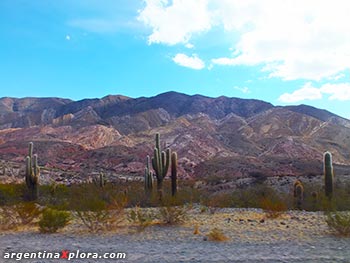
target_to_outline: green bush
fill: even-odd
[[[25,188],[24,184],[0,184],[0,206],[9,205],[14,204],[21,201]]]
[[[350,212],[330,212],[326,214],[326,222],[329,228],[337,234],[341,236],[350,236]]]
[[[45,233],[54,233],[58,231],[59,229],[63,228],[70,222],[71,218],[70,213],[66,211],[60,211],[55,209],[47,208],[43,211],[42,217],[39,222],[39,227],[40,232]]]
[[[95,232],[107,230],[112,230],[116,228],[124,219],[124,208],[126,203],[126,199],[119,201],[114,200],[108,205],[104,202],[100,200],[90,200],[90,204],[84,204],[84,210],[78,210],[74,212],[74,216],[87,228],[89,232]]]

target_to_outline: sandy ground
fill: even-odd
[[[188,218],[184,224],[179,226],[166,226],[154,225],[147,228],[142,232],[137,232],[133,226],[125,226],[113,233],[96,234],[78,233],[75,229],[74,225],[57,234],[41,234],[34,230],[26,230],[19,232],[8,232],[0,234],[0,249],[2,253],[0,262],[16,262],[16,260],[7,260],[3,258],[4,253],[19,251],[25,252],[32,251],[42,251],[59,252],[63,250],[68,250],[72,252],[78,250],[82,253],[92,252],[105,253],[121,252],[126,253],[126,259],[122,260],[92,259],[73,259],[69,262],[350,262],[350,238],[342,238],[332,235],[324,221],[323,214],[315,212],[290,211],[275,219],[266,219],[264,214],[261,210],[249,209],[222,209],[212,214],[208,212],[202,213],[197,209],[192,209]],[[230,240],[223,242],[216,242],[207,240],[207,235],[214,228],[219,228]],[[53,260],[43,259],[31,259],[22,262],[64,262],[68,259]],[[195,235],[193,231],[197,224],[200,234]]]

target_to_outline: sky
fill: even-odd
[[[278,105],[294,105],[305,104],[328,110],[346,118],[350,119],[350,15],[350,0],[283,0],[85,0],[35,0],[0,0],[0,97],[60,97],[78,100],[85,98],[100,98],[110,94],[120,94],[131,97],[152,96],[168,91],[176,91],[191,95],[198,94],[213,97],[223,96],[259,99]]]

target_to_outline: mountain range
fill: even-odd
[[[76,101],[59,98],[0,98],[0,160],[21,164],[27,151],[28,142],[33,141],[39,157],[39,164],[45,171],[54,171],[60,180],[83,179],[94,173],[103,170],[112,175],[142,176],[147,154],[152,154],[155,134],[159,131],[164,148],[169,147],[179,154],[179,175],[184,178],[219,178],[230,179],[247,176],[257,172],[270,176],[297,175],[315,175],[323,173],[322,162],[324,151],[330,151],[333,155],[336,174],[350,174],[350,121],[327,111],[305,105],[293,106],[276,106],[260,100],[222,97],[214,98],[197,95],[191,96],[174,92],[168,92],[152,97],[131,98],[119,95],[110,95],[100,99],[87,99]]]

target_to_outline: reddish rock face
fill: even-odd
[[[152,154],[155,133],[160,132],[163,148],[168,147],[177,152],[179,157],[179,177],[205,177],[216,176],[224,178],[232,178],[238,176],[246,176],[257,171],[270,175],[322,174],[322,153],[327,150],[333,153],[337,174],[347,171],[350,165],[350,121],[326,111],[303,105],[291,107],[276,107],[263,101],[221,97],[217,98],[210,98],[197,95],[189,96],[173,92],[169,92],[150,98],[133,99],[121,96],[108,96],[101,99],[84,100],[75,102],[69,100],[54,98],[27,98],[23,99],[5,98],[0,99],[0,159],[21,163],[27,151],[28,141],[34,141],[35,150],[39,155],[40,165],[48,169],[55,169],[74,176],[86,177],[91,173],[101,170],[106,170],[112,173],[142,176],[147,154]]]

